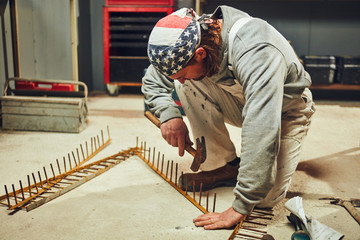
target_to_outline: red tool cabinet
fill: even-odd
[[[147,54],[147,47],[148,39],[152,29],[158,20],[174,11],[174,0],[158,0],[154,1],[138,0],[107,0],[103,9],[103,37],[104,59],[104,83],[106,84],[109,94],[113,95],[117,94],[120,86],[141,86],[141,79],[144,73],[144,69],[149,65]]]

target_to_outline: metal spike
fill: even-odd
[[[83,160],[84,162],[86,158],[85,157],[83,148],[81,144],[80,145],[80,146],[83,158]]]
[[[88,146],[87,140],[85,143],[86,147],[86,153],[87,159],[89,157]]]
[[[43,185],[41,177],[40,171],[38,171],[39,180],[41,185],[42,190],[44,188]]]
[[[15,201],[16,206],[18,204],[17,199],[17,198],[15,190],[14,184],[12,184],[13,194]]]
[[[53,166],[50,162],[50,166],[53,174],[53,180],[55,180],[55,173],[53,167]]]
[[[70,169],[71,171],[72,167],[70,155],[68,152],[68,158]]]
[[[28,176],[27,174],[28,186],[30,198],[32,195],[31,186],[29,174]]]
[[[213,212],[215,212],[216,198],[216,193],[214,193],[214,199],[213,208]]]
[[[21,180],[19,180],[20,187],[22,195],[22,200],[26,200],[25,199],[22,183]]]
[[[102,141],[102,145],[104,145],[104,141],[103,130],[101,130],[101,135]]]
[[[200,183],[200,187],[199,198],[199,205],[201,205],[202,189],[203,183]]]
[[[43,168],[46,179],[47,185],[49,185],[49,183],[46,170],[44,166]]]
[[[72,150],[72,154],[75,164],[76,167],[78,164],[76,160],[74,152]]]
[[[61,174],[61,171],[58,159],[56,159],[57,164],[58,168],[59,174]]]
[[[8,192],[7,187],[8,186],[4,185],[6,195],[8,204],[8,207],[11,208],[11,206]]]
[[[171,165],[170,178],[170,183],[172,181],[173,169],[173,160],[171,161]]]
[[[65,172],[67,172],[66,165],[66,161],[64,156],[63,159],[63,160]]]
[[[177,186],[178,185],[177,182],[178,168],[178,163],[176,163],[175,172],[175,185]]]
[[[78,161],[78,164],[80,164],[81,160],[80,159],[79,150],[77,147],[76,149]]]

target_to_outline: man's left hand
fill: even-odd
[[[200,216],[194,219],[193,221],[197,227],[204,227],[204,229],[209,230],[225,228],[229,228],[237,224],[243,219],[244,219],[246,215],[241,214],[237,212],[232,208],[234,207],[231,207],[225,211],[221,213],[208,213]]]

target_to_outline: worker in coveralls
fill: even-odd
[[[145,97],[145,102],[161,121],[161,132],[164,139],[171,145],[178,148],[179,155],[183,156],[185,143],[192,144],[187,127],[183,120],[179,107],[172,98],[172,92],[175,88],[190,124],[194,139],[205,136],[207,157],[197,173],[187,173],[180,176],[179,183],[183,189],[193,190],[193,181],[195,181],[195,191],[199,191],[199,184],[203,184],[202,190],[208,190],[220,186],[234,186],[235,199],[227,210],[221,213],[208,213],[194,219],[195,225],[210,229],[227,228],[237,224],[256,207],[261,208],[274,206],[285,197],[293,174],[300,159],[300,152],[314,112],[314,106],[309,88],[311,80],[288,41],[276,30],[266,22],[260,19],[251,17],[246,13],[228,6],[219,6],[212,15],[199,16],[191,9],[183,8],[159,20],[152,31],[148,42],[148,55],[151,64],[143,78],[142,91]],[[241,128],[241,143],[236,143],[241,150],[240,156],[236,155],[235,145],[230,138],[225,123]]]

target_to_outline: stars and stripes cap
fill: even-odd
[[[170,76],[175,74],[183,68],[195,53],[195,49],[200,45],[200,25],[197,19],[198,17],[192,9],[186,8],[182,8],[167,16],[161,19],[157,22],[150,35],[148,45],[148,54],[150,62],[158,71],[166,76]]]

